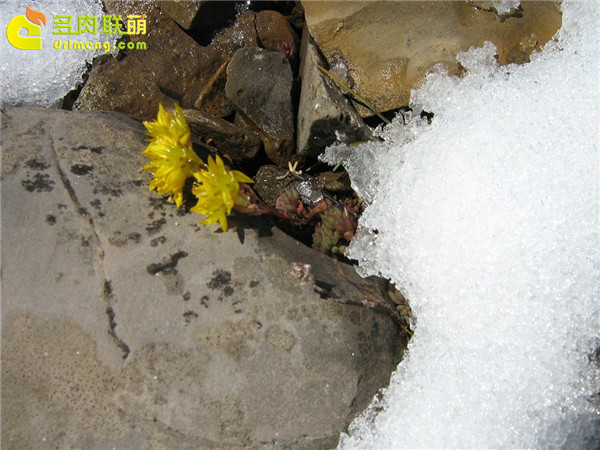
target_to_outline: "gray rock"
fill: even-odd
[[[229,156],[235,161],[241,161],[254,158],[262,147],[262,142],[258,134],[250,130],[244,129],[222,119],[205,115],[199,111],[190,109],[185,109],[184,113],[192,133],[192,141],[206,143],[208,139],[211,139],[210,146]]]
[[[260,218],[231,217],[229,233],[198,225],[199,216],[182,212],[147,190],[149,174],[138,172],[146,160],[139,154],[147,143],[142,124],[130,116],[112,112],[84,112],[19,108],[2,111],[2,392],[2,448],[162,448],[251,447],[332,448],[353,416],[366,406],[379,387],[385,386],[404,345],[391,319],[320,297],[313,289],[311,279],[305,284],[291,274],[291,263],[311,264],[315,280],[341,297],[360,299],[362,294],[336,274],[329,259],[299,244]],[[343,270],[354,280],[376,289],[371,280],[360,280],[347,265]]]
[[[319,70],[318,66],[326,67],[306,26],[303,31],[300,61],[301,91],[297,124],[297,151],[301,156],[316,158],[325,148],[336,140],[336,130],[345,142],[349,143],[372,139],[372,133],[370,128],[366,126],[359,114],[345,97],[341,88]]]
[[[281,53],[253,47],[247,47],[237,50],[229,64],[227,70],[226,94],[249,127],[259,133],[263,141],[267,155],[273,162],[282,167],[286,165],[295,158],[294,125],[294,117],[291,98],[292,84],[292,72],[287,58]]]

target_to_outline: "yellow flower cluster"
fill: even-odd
[[[226,215],[230,213],[234,205],[239,206],[246,206],[248,203],[248,198],[239,190],[239,182],[249,183],[253,183],[253,180],[241,172],[228,170],[225,166],[221,158],[217,155],[213,161],[212,157],[208,157],[208,170],[201,170],[194,173],[197,183],[192,187],[192,192],[198,199],[197,205],[190,210],[208,217],[200,222],[206,224],[212,224],[218,221],[223,231],[227,231],[228,226],[227,222]]]
[[[182,108],[176,103],[174,112],[168,112],[160,105],[156,121],[143,122],[151,139],[147,148],[141,153],[151,160],[143,169],[153,172],[153,178],[149,187],[150,191],[156,190],[159,195],[169,194],[169,201],[174,201],[179,208],[183,201],[183,189],[188,178],[193,176],[196,180],[191,192],[198,198],[198,204],[190,210],[208,217],[200,223],[211,224],[218,222],[225,232],[228,227],[226,215],[230,213],[234,206],[244,207],[248,205],[249,199],[241,192],[239,182],[252,184],[253,180],[241,172],[227,169],[219,156],[208,158],[208,165],[194,152],[190,137],[191,133],[184,117]]]
[[[142,170],[150,170],[154,175],[149,187],[150,191],[156,190],[159,195],[170,193],[169,201],[174,201],[179,208],[183,201],[183,190],[186,180],[204,164],[193,150],[190,137],[191,133],[184,117],[182,108],[177,104],[175,105],[176,111],[172,113],[165,110],[160,104],[156,122],[143,122],[151,139],[149,146],[141,153],[150,159],[150,163],[144,166]]]

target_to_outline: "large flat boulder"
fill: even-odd
[[[427,73],[436,66],[441,66],[451,74],[458,75],[464,70],[456,59],[457,53],[473,47],[480,47],[488,40],[497,47],[497,59],[500,65],[527,62],[532,52],[538,50],[552,38],[561,25],[562,17],[557,3],[550,1],[523,1],[517,9],[498,13],[493,4],[499,2],[451,1],[351,1],[347,2],[303,1],[308,30],[326,59],[332,72],[382,112],[409,105],[411,91],[422,83]],[[372,111],[362,106],[356,106],[363,117],[373,115]]]
[[[12,108],[2,111],[1,229],[2,233],[2,448],[193,448],[250,446],[321,448],[335,447],[340,433],[381,387],[385,386],[405,343],[390,318],[320,297],[310,280],[304,283],[292,274],[292,263],[311,264],[314,280],[340,297],[358,299],[364,295],[339,276],[328,258],[296,242],[263,219],[231,218],[227,234],[198,224],[200,216],[186,213],[148,191],[149,174],[138,171],[145,162],[140,154],[147,142],[141,121],[121,113]],[[373,280],[362,280],[346,265],[346,275],[377,290]]]

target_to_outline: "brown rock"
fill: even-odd
[[[185,1],[173,0],[161,1],[160,4],[161,9],[165,12],[182,27],[187,30],[191,28],[201,8],[206,1],[204,0]]]
[[[159,102],[169,106],[176,101],[186,108],[192,108],[202,92],[204,86],[227,59],[232,56],[236,49],[244,45],[256,45],[256,36],[253,23],[247,16],[240,16],[237,23],[217,35],[210,46],[202,47],[189,36],[168,16],[156,7],[145,9],[147,16],[147,35],[132,36],[131,41],[145,42],[146,50],[126,50],[116,58],[112,57],[104,58],[95,64],[88,81],[74,105],[74,109],[89,110],[98,109],[124,112],[145,118],[152,118],[156,113]]]
[[[229,156],[235,161],[241,161],[253,158],[259,151],[262,147],[262,142],[259,135],[250,130],[241,128],[222,119],[208,116],[203,114],[199,111],[191,109],[185,109],[184,114],[192,132],[192,141],[200,143],[207,144],[210,138],[210,146],[216,149],[220,152]]]
[[[306,187],[302,188],[303,183],[306,186],[310,184],[315,192],[324,191],[331,193],[343,193],[351,190],[350,180],[347,172],[342,171],[336,172],[323,172],[314,177],[304,173],[301,178],[293,176],[286,170],[274,165],[265,165],[260,167],[256,174],[255,179],[254,189],[261,198],[269,205],[275,207],[278,199],[284,191],[294,188],[300,191],[309,191]],[[314,196],[319,197],[319,192]],[[306,201],[305,197],[302,201]]]
[[[350,191],[352,189],[350,179],[348,173],[341,170],[337,172],[328,171],[320,173],[317,178],[327,191],[335,193],[346,192]]]
[[[205,84],[198,98],[194,104],[195,108],[212,117],[226,117],[234,112],[233,106],[225,94],[227,60],[221,65],[213,75]]]
[[[231,57],[237,49],[244,47],[254,47],[258,46],[258,39],[255,24],[255,13],[251,11],[247,11],[237,17],[234,24],[217,32],[209,47],[213,47],[218,51]],[[210,3],[219,4],[219,2],[208,2]]]
[[[291,60],[298,54],[298,38],[290,26],[285,16],[275,11],[269,10],[265,10],[256,13],[256,27],[259,39],[263,47],[268,50],[280,52],[284,54]]]
[[[498,47],[498,63],[503,64],[527,61],[532,51],[539,48],[550,39],[561,26],[561,14],[555,2],[522,2],[520,12],[498,15],[494,8],[483,8],[471,2],[440,1],[436,2],[341,2],[303,1],[309,31],[326,57],[333,72],[381,111],[391,110],[409,104],[410,90],[419,84],[433,65],[441,64],[452,74],[459,74],[461,69],[455,58],[458,52],[482,46],[485,41],[493,42]],[[363,117],[372,115],[372,111],[360,106],[359,111]]]

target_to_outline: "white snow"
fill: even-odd
[[[520,4],[520,0],[502,0],[500,1],[494,1],[492,4],[497,13],[501,15],[508,13],[518,8]]]
[[[78,0],[74,1],[54,0],[41,0],[26,2],[20,2],[13,0],[0,0],[0,27],[2,34],[0,41],[0,100],[3,106],[28,106],[59,107],[63,97],[82,82],[82,76],[88,69],[87,64],[92,62],[94,57],[103,54],[116,52],[113,46],[119,35],[111,35],[107,33],[101,33],[103,10],[100,0]],[[8,41],[6,31],[9,21],[16,16],[25,15],[28,6],[46,15],[46,24],[41,26],[42,50],[24,50],[13,47]],[[79,16],[97,16],[99,32],[70,35],[54,34],[54,19],[55,15],[66,15],[71,16],[70,22],[76,31]],[[102,49],[63,49],[62,45],[70,39],[72,42],[101,42]],[[59,44],[61,48],[55,49],[54,44]],[[21,36],[27,34],[23,29]]]
[[[393,280],[408,298],[416,318],[409,349],[380,401],[375,401],[341,438],[340,448],[598,448],[600,444],[600,376],[598,364],[591,361],[600,345],[600,111],[600,2],[564,2],[562,30],[528,65],[495,67],[491,44],[460,55],[469,72],[463,79],[433,73],[423,87],[413,93],[411,108],[435,113],[430,126],[416,114],[405,127],[399,117],[382,133],[385,143],[368,143],[354,149],[335,144],[323,156],[331,165],[342,160],[358,193],[369,202],[348,255],[358,261],[362,275],[378,274]]]

